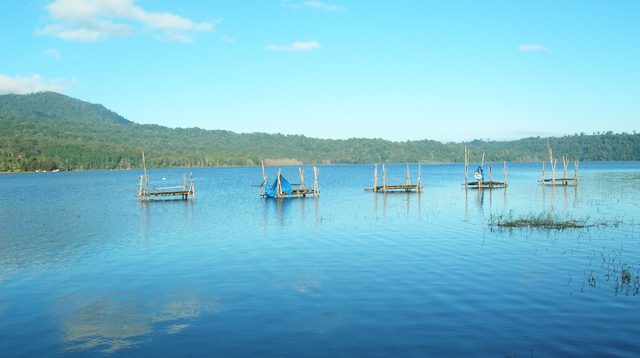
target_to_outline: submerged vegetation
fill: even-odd
[[[221,130],[206,130],[198,128],[169,128],[157,125],[143,125],[132,122],[100,105],[85,102],[56,93],[45,92],[27,95],[0,95],[0,171],[12,171],[106,169],[125,169],[141,167],[140,151],[144,150],[148,154],[147,166],[152,167],[199,167],[241,165],[257,165],[261,159],[279,163],[315,164],[393,162],[463,162],[463,147],[471,148],[472,160],[479,160],[483,152],[487,153],[486,161],[536,161],[547,157],[547,141],[557,150],[572,158],[591,161],[610,160],[640,160],[640,134],[615,133],[579,134],[556,138],[534,137],[511,141],[475,140],[463,143],[446,143],[430,140],[396,142],[380,139],[353,138],[344,140],[319,139],[298,135],[255,133],[237,133]]]
[[[532,213],[516,215],[511,211],[505,214],[492,214],[487,222],[490,227],[494,227],[511,229],[516,228],[528,228],[553,230],[576,229],[599,226],[617,226],[621,224],[622,220],[613,220],[609,221],[601,220],[592,220],[589,218],[573,218],[567,215],[562,215],[556,214],[550,211],[539,213]]]

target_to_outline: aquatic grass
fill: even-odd
[[[528,228],[554,230],[577,229],[600,226],[611,226],[618,227],[622,222],[622,220],[603,220],[605,219],[592,220],[588,217],[584,218],[575,218],[571,217],[567,214],[562,215],[553,213],[552,211],[548,211],[540,213],[532,213],[517,215],[510,211],[505,214],[492,214],[487,222],[490,227],[494,227],[510,229],[519,228]]]
[[[587,219],[577,219],[558,215],[551,212],[535,213],[531,213],[524,215],[516,215],[512,212],[505,214],[492,214],[489,220],[489,226],[504,228],[528,228],[551,229],[559,230],[583,228],[589,226]]]

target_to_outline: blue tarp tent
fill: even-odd
[[[275,198],[277,194],[278,182],[278,178],[276,178],[271,185],[267,185],[265,189],[265,197]],[[290,195],[292,191],[292,187],[290,183],[286,179],[283,175],[280,174],[280,181],[281,193],[285,194]]]

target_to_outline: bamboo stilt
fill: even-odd
[[[465,164],[465,188],[469,187],[468,186],[468,174],[469,156],[469,150],[465,145],[465,158],[464,156]]]
[[[551,179],[552,185],[555,185],[555,170],[557,162],[555,159],[554,161],[552,149],[550,145],[550,143],[548,140],[548,149],[550,165],[551,169],[551,173],[552,177]]]
[[[303,168],[299,168],[300,181],[300,185],[301,189],[305,189],[304,173],[304,169]]]
[[[410,171],[409,164],[406,164],[406,172],[405,185],[409,186],[411,182],[410,175]]]
[[[190,192],[193,198],[195,198],[195,188],[193,179],[193,175],[194,174],[190,173]]]
[[[478,180],[478,188],[480,189],[484,188],[483,187],[482,183],[483,185],[484,178],[485,177],[481,176],[481,179]],[[484,165],[485,153],[483,153],[481,163],[481,167],[485,166]]]
[[[314,193],[315,195],[319,195],[319,184],[318,180],[319,172],[319,168],[315,166],[313,167],[314,177]]]
[[[418,163],[418,171],[417,184],[417,188],[418,192],[422,191],[422,187],[421,178],[422,174],[421,167],[421,163]]]
[[[281,170],[279,167],[277,175],[277,182],[276,197],[278,197],[282,196],[281,179]]]
[[[146,164],[144,152],[143,150],[142,155],[143,167],[144,173],[145,183],[145,191],[144,189],[145,194],[148,194],[149,190],[149,178],[147,174]]]
[[[383,177],[383,191],[387,192],[387,173],[385,165],[383,163],[382,167]]]
[[[261,160],[261,166],[262,170],[263,182],[264,187],[266,187],[267,183],[267,177],[264,164],[264,160]]]
[[[507,163],[508,162],[504,161],[503,172],[504,183],[506,186],[507,182],[508,173],[507,170]]]
[[[374,164],[374,176],[373,191],[376,192],[378,191],[378,173],[377,164]]]

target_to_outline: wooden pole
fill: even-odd
[[[318,184],[319,168],[315,166],[313,167],[314,177],[314,193],[315,195],[319,195],[319,182]]]
[[[385,165],[383,163],[382,167],[383,177],[383,191],[386,192],[387,190],[387,173]]]
[[[545,182],[544,183],[545,175],[545,162],[546,164],[545,160],[542,160],[542,170],[541,179],[540,181],[543,186]]]
[[[301,189],[305,189],[304,174],[304,170],[303,168],[299,168],[300,181],[300,185]]]
[[[507,176],[508,178],[507,164],[505,160],[504,162],[503,171],[503,175],[505,187],[507,184]]]
[[[277,178],[277,186],[276,197],[280,197],[282,193],[281,188],[281,168],[278,169]]]
[[[492,173],[492,162],[490,162],[489,167],[489,178],[490,180],[488,181],[493,182]]]
[[[148,189],[149,183],[149,178],[147,174],[145,157],[144,152],[143,150],[142,152],[142,156],[144,175],[146,184],[145,187],[145,194],[148,194],[149,188]]]
[[[139,179],[139,192],[138,196],[141,198],[142,198],[143,188],[143,176],[140,176]]]
[[[186,188],[186,174],[183,174],[182,179],[183,177],[183,183],[182,190],[184,191],[188,190]]]
[[[481,179],[478,180],[478,189],[481,189],[483,183],[484,177],[482,174]],[[485,166],[484,165],[485,154],[484,152],[482,156],[481,167]]]
[[[577,186],[578,180],[578,170],[579,160],[575,160],[574,163],[574,179]]]
[[[408,162],[406,165],[406,174],[405,183],[408,187],[409,186],[411,182],[410,177],[410,170]]]
[[[563,166],[564,172],[563,170],[564,175],[563,178],[567,178],[568,161],[568,157],[564,156],[562,158],[563,162]]]
[[[555,177],[555,173],[557,164],[557,160],[555,160],[553,161],[552,170],[552,183],[554,186],[556,182]]]
[[[417,190],[420,191],[422,190],[421,177],[421,163],[418,163],[418,169],[417,186]]]
[[[378,191],[378,184],[377,186],[378,180],[378,171],[377,164],[374,164],[374,176],[373,191],[376,192]]]
[[[193,174],[191,172],[190,175],[190,193],[195,199],[195,190],[193,178]]]
[[[468,174],[469,156],[469,150],[465,145],[465,154],[464,158],[465,162],[465,188],[469,187],[468,186]]]

